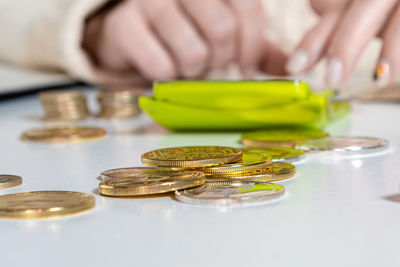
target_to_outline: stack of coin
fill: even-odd
[[[177,199],[186,203],[218,206],[251,204],[258,203],[263,203],[282,196],[284,192],[284,186],[272,184],[270,182],[287,179],[294,176],[296,169],[293,164],[281,162],[272,162],[272,157],[266,154],[243,151],[237,148],[218,146],[191,146],[187,147],[175,147],[155,150],[142,154],[142,163],[153,167],[136,167],[107,170],[101,173],[100,177],[99,192],[104,195],[111,196],[133,196],[171,192],[175,192]]]
[[[137,92],[134,90],[100,90],[98,94],[98,101],[101,109],[98,115],[98,117],[110,119],[118,119],[134,117],[138,116],[140,113],[140,109],[137,102],[138,96]]]
[[[48,121],[71,121],[82,120],[88,117],[89,115],[85,94],[83,92],[75,90],[70,90],[68,91],[51,91],[41,92],[39,95],[42,105],[44,109],[44,119]]]

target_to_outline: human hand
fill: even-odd
[[[138,73],[146,80],[159,80],[179,78],[197,78],[204,74],[207,70],[225,68],[230,62],[237,61],[243,73],[250,71],[258,66],[263,50],[262,34],[264,29],[264,15],[260,0],[126,0],[89,19],[86,27],[83,46],[101,68],[116,72],[129,74]]]
[[[319,23],[307,33],[291,57],[286,66],[287,70],[293,74],[309,70],[323,57],[328,58],[327,70],[325,79],[329,86],[336,87],[343,83],[351,74],[362,52],[365,48],[370,40],[377,36],[381,38],[383,42],[382,48],[375,72],[374,77],[378,86],[386,86],[400,76],[400,1],[396,0],[310,0],[311,5],[320,16]]]

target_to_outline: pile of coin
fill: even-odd
[[[241,205],[267,202],[281,197],[286,189],[282,186],[271,182],[288,179],[295,175],[296,169],[293,164],[282,162],[274,162],[271,156],[266,153],[243,151],[238,148],[219,146],[189,146],[168,148],[151,151],[143,154],[141,158],[143,163],[153,167],[137,167],[107,170],[100,174],[101,181],[98,187],[100,194],[108,196],[135,196],[173,192],[178,200],[187,203],[214,206]]]
[[[141,112],[137,102],[138,100],[138,95],[136,91],[132,90],[100,90],[98,94],[98,102],[101,109],[97,117],[112,119],[117,119],[134,117],[138,116]]]
[[[70,90],[68,91],[48,91],[39,93],[39,97],[41,101],[45,113],[43,119],[47,121],[70,121],[83,120],[89,116],[89,111],[87,106],[86,97],[84,93],[80,91],[76,90]]]

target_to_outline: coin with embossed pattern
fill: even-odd
[[[188,171],[186,172],[154,173],[140,173],[126,177],[122,177],[104,180],[98,185],[99,191],[102,195],[113,196],[133,196],[155,194],[170,192],[177,190],[199,186],[205,184],[205,177],[204,173],[195,171]]]
[[[241,150],[236,148],[221,146],[187,146],[185,147],[176,147],[160,149],[148,152],[142,155],[142,162],[146,165],[158,167],[176,167],[181,168],[206,167],[219,165],[229,163],[236,162],[240,160],[242,156]]]

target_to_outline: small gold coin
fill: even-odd
[[[203,168],[201,169],[206,175],[211,177],[216,176],[233,176],[251,174],[259,173],[263,173],[267,171],[272,162],[272,157],[258,153],[248,152],[243,152],[241,161],[237,163],[233,163],[221,165],[215,167]]]
[[[132,167],[130,168],[124,168],[112,169],[101,172],[100,177],[101,180],[104,180],[114,178],[124,178],[134,176],[138,174],[148,174],[150,173],[155,174],[153,173],[160,174],[168,174],[172,172],[174,172],[175,171],[169,168],[165,168],[143,167]]]
[[[191,204],[210,206],[226,206],[235,205],[258,204],[264,203],[283,196],[285,189],[282,185],[267,183],[257,183],[246,181],[231,181],[227,180],[225,181],[207,182],[205,185],[191,189],[176,191],[175,196],[179,201]]]
[[[245,148],[241,150],[244,152],[249,152],[258,153],[271,156],[273,162],[278,162],[282,161],[289,162],[293,162],[298,161],[304,158],[305,151],[303,150],[296,149],[284,147],[268,147],[264,148]]]
[[[110,179],[100,182],[99,187],[99,191],[102,195],[113,196],[134,196],[156,194],[174,191],[199,186],[205,184],[205,176],[203,172],[189,171],[187,172],[154,173],[140,173],[132,175],[128,177],[122,177]]]
[[[175,147],[156,150],[145,153],[142,156],[142,162],[147,165],[158,167],[172,167],[185,168],[206,167],[219,165],[229,163],[236,162],[240,160],[242,156],[241,150],[236,148],[221,146],[188,146],[186,147]]]
[[[245,175],[232,175],[228,177],[220,175],[221,176],[215,176],[207,177],[206,183],[210,182],[223,181],[235,180],[239,181],[258,182],[264,182],[268,183],[276,181],[286,180],[291,178],[295,175],[296,171],[296,167],[292,164],[283,162],[273,162],[270,166],[265,172],[258,173]]]
[[[4,189],[8,188],[15,187],[22,184],[22,178],[19,176],[14,175],[10,175],[0,174],[0,189]]]
[[[322,138],[329,136],[329,134],[320,130],[312,129],[306,129],[288,128],[286,129],[273,129],[258,131],[243,133],[241,137],[243,144],[248,147],[267,147],[276,146],[294,148],[297,142],[301,141],[317,139]]]
[[[36,191],[32,192],[28,192],[4,195],[0,196],[0,218],[19,219],[35,219],[53,217],[66,216],[82,212],[93,208],[95,204],[95,200],[93,196],[85,193],[66,191]]]
[[[51,128],[35,129],[24,132],[21,138],[22,140],[31,142],[50,143],[58,143],[77,142],[94,140],[99,139],[105,137],[106,133],[104,129],[93,127],[59,127],[55,128]]]

